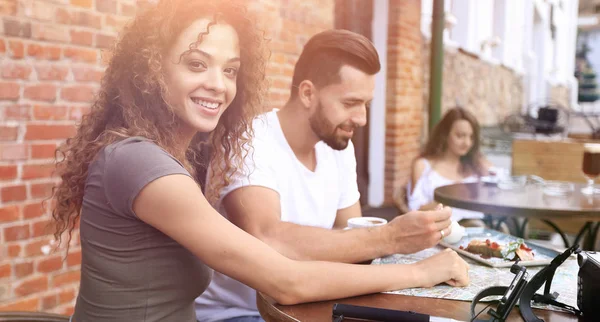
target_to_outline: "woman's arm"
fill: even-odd
[[[417,183],[423,174],[426,168],[426,160],[423,158],[418,158],[420,159],[415,160],[412,166],[411,171],[411,185],[412,189],[408,193],[412,195],[415,189],[415,187]]]
[[[490,169],[494,167],[494,164],[489,161],[484,155],[482,155],[481,160],[481,164],[484,176],[485,175],[489,175]]]
[[[140,219],[163,232],[188,249],[211,267],[273,297],[281,304],[293,304],[303,302],[324,300],[377,292],[423,286],[427,287],[446,282],[452,285],[468,285],[468,265],[454,252],[443,252],[424,261],[409,265],[356,265],[326,262],[294,261],[283,256],[256,238],[242,231],[214,210],[206,200],[197,185],[190,177],[183,175],[168,175],[155,180],[144,187],[134,201],[133,210]]]

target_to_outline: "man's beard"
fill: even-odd
[[[309,119],[310,126],[313,131],[318,137],[318,138],[324,142],[330,147],[335,150],[343,150],[349,145],[350,138],[336,135],[336,130],[341,127],[334,125],[327,120],[323,112],[323,107],[320,101],[319,102],[316,111]],[[351,126],[351,130],[355,128],[355,126]]]

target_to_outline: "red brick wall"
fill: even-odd
[[[76,123],[88,109],[103,72],[103,49],[111,44],[121,27],[136,11],[135,0],[34,0],[30,1],[0,0],[0,115],[0,311],[19,310],[70,313],[78,288],[80,253],[76,235],[67,260],[63,262],[64,252],[43,254],[42,249],[52,239],[45,228],[50,216],[41,208],[41,202],[48,197],[54,181],[51,177],[54,150],[59,143],[74,133]],[[333,0],[255,0],[251,5],[263,15],[272,53],[268,72],[272,87],[267,108],[281,107],[287,99],[294,64],[304,44],[312,34],[333,27]]]
[[[270,41],[271,56],[267,73],[271,86],[266,109],[281,108],[286,102],[289,97],[290,88],[294,65],[304,45],[312,35],[324,30],[334,27],[334,0],[253,0],[251,8],[260,14],[263,24],[262,28],[265,30]]]
[[[79,276],[80,249],[77,244],[77,237],[68,257],[63,262],[64,251],[44,254],[42,249],[51,239],[46,228],[50,216],[43,210],[41,202],[49,196],[54,180],[50,178],[53,168],[52,162],[57,144],[74,133],[74,125],[88,109],[103,73],[102,50],[111,45],[123,23],[136,11],[135,0],[92,0],[30,1],[0,0],[0,70],[0,310],[38,310],[64,313],[69,312],[76,294]]]
[[[406,183],[410,175],[410,167],[412,160],[419,154],[421,130],[423,122],[423,107],[422,96],[423,76],[421,62],[422,41],[420,28],[421,0],[404,1],[400,0],[390,0],[389,15],[387,65],[387,95],[386,128],[385,203],[391,204],[395,192]]]

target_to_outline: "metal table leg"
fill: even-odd
[[[582,245],[581,242],[585,236],[588,231],[592,229],[592,222],[586,222],[586,223],[581,229],[577,235],[575,240],[573,244],[577,244]],[[583,245],[585,249],[587,245]]]
[[[525,238],[525,233],[526,227],[528,223],[528,218],[524,218],[522,223],[519,223],[519,222],[518,218],[514,217],[513,218],[513,219],[515,227],[515,236],[522,238]]]
[[[542,220],[542,221],[553,228],[561,237],[566,248],[570,248],[570,244],[566,235],[558,226],[549,220],[543,219]],[[577,240],[576,238],[575,244],[578,244]],[[581,230],[580,233],[581,235]]]
[[[600,229],[600,222],[595,223],[589,222],[590,224],[589,230],[584,243],[586,245],[584,246],[585,250],[591,250],[589,251],[595,250],[595,242],[597,238],[599,229]]]

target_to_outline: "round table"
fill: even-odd
[[[549,196],[544,193],[541,185],[537,184],[528,185],[522,188],[513,190],[503,190],[494,185],[478,182],[474,183],[462,183],[439,187],[434,191],[434,200],[448,206],[480,212],[498,216],[520,217],[541,219],[560,233],[567,248],[568,242],[565,234],[549,219],[567,218],[588,221],[580,231],[574,243],[579,243],[587,231],[589,238],[586,248],[592,249],[594,241],[599,229],[600,223],[592,223],[600,221],[600,195],[589,196],[582,194],[579,190],[585,186],[581,184],[575,184],[575,191],[565,196]],[[523,236],[525,222],[517,231],[517,235]]]
[[[278,304],[271,298],[257,291],[257,306],[263,318],[266,322],[278,321],[295,322],[299,321],[322,322],[332,322],[332,304],[340,303],[415,312],[454,319],[461,321],[470,321],[470,302],[451,300],[379,293],[375,294],[331,301],[326,301],[287,306]],[[554,311],[534,309],[535,314],[546,321],[559,322],[578,321],[577,317],[570,314]],[[523,321],[516,306],[507,318],[506,322]],[[485,304],[478,304],[476,313],[485,308]],[[478,318],[489,318],[485,310]]]

